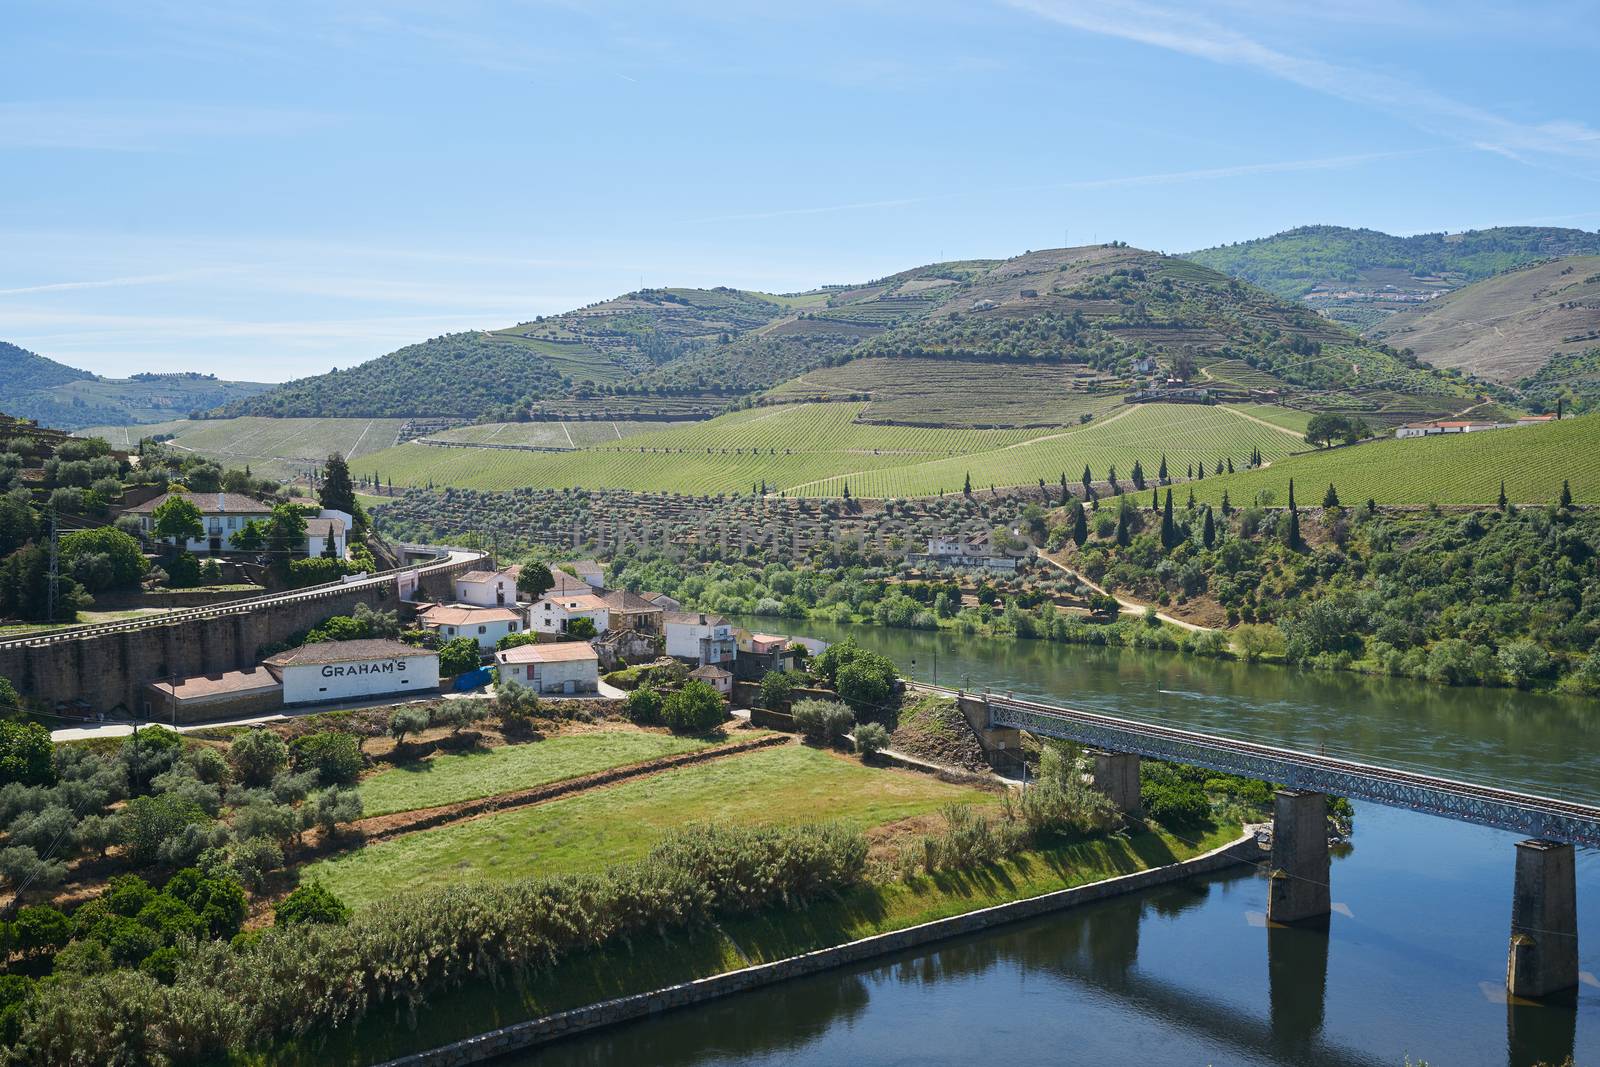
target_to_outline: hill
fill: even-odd
[[[1449,291],[1524,264],[1553,257],[1600,254],[1600,233],[1552,227],[1505,227],[1451,234],[1437,233],[1400,237],[1372,230],[1330,226],[1305,226],[1260,239],[1186,253],[1185,258],[1253,283],[1287,299],[1299,299],[1333,319],[1359,327],[1369,327],[1392,315]]]
[[[1334,485],[1342,502],[1350,507],[1372,499],[1380,504],[1441,505],[1495,504],[1503,480],[1508,498],[1515,503],[1540,504],[1555,502],[1566,480],[1577,503],[1600,504],[1600,415],[1589,415],[1543,425],[1458,435],[1386,440],[1348,447],[1299,454],[1278,460],[1264,469],[1211,478],[1192,484],[1197,501],[1219,505],[1224,490],[1236,508],[1260,499],[1278,506],[1286,505],[1289,480],[1294,479],[1298,503],[1304,507],[1319,505],[1329,484]],[[1177,489],[1178,500],[1186,499],[1189,486]]]
[[[1455,368],[1507,386],[1537,373],[1558,353],[1575,354],[1600,344],[1600,256],[1575,256],[1529,264],[1474,283],[1388,319],[1366,332],[1369,338],[1413,351],[1420,359],[1437,367]]]
[[[68,431],[96,424],[159,423],[273,388],[270,384],[226,381],[205,374],[139,374],[127,379],[102,378],[92,373],[74,368],[5,342],[0,342],[0,381],[4,381],[5,406],[9,413]]]

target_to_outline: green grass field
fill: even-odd
[[[436,806],[510,792],[705,747],[706,741],[632,729],[555,736],[546,740],[461,754],[445,754],[380,772],[363,780],[360,787],[364,813],[369,816]]]
[[[836,820],[860,829],[931,811],[949,802],[991,803],[991,795],[915,773],[868,768],[853,760],[795,744],[669,771],[519,809],[378,842],[350,854],[314,863],[302,870],[303,878],[318,878],[351,906],[367,906],[397,891],[473,878],[504,881],[532,875],[594,870],[641,857],[668,831],[688,823],[710,821],[726,824],[794,824]]]
[[[309,1040],[273,1048],[270,1060],[247,1055],[242,1062],[299,1067],[366,1064],[437,1046],[523,1020],[631,994],[660,988],[1012,901],[1028,898],[1190,858],[1235,839],[1241,828],[1228,824],[1175,837],[1161,830],[1061,844],[1026,852],[977,870],[918,876],[904,882],[861,886],[837,900],[817,900],[801,912],[773,911],[724,919],[714,927],[674,932],[571,957],[524,983],[476,983],[432,999],[413,1027],[397,1024],[390,1013],[378,1012],[326,1042]],[[736,1060],[745,1048],[735,1034],[723,1052]]]
[[[1497,430],[1456,436],[1400,440],[1394,439],[1284,458],[1266,469],[1205,480],[1194,485],[1197,501],[1218,503],[1225,488],[1234,506],[1248,505],[1264,489],[1279,507],[1287,503],[1288,482],[1294,478],[1299,505],[1319,506],[1328,485],[1334,483],[1343,504],[1354,506],[1370,498],[1381,504],[1493,504],[1503,479],[1508,499],[1517,503],[1552,503],[1558,498],[1563,480],[1569,481],[1576,502],[1600,505],[1600,414],[1543,426]]]
[[[133,448],[141,437],[159,434],[174,434],[173,447],[197,452],[226,466],[241,467],[248,464],[255,474],[283,479],[323,461],[335,451],[351,460],[361,474],[371,470],[361,463],[364,457],[393,445],[405,420],[356,418],[273,418],[253,416],[218,420],[188,420],[144,425],[88,428],[77,432],[79,436],[101,436],[117,448]]]
[[[549,448],[573,449],[612,442],[638,434],[658,432],[690,424],[690,422],[602,420],[505,423],[487,423],[453,428],[429,435],[433,439],[474,443],[487,443],[501,445],[525,445]]]
[[[1063,472],[1075,482],[1087,464],[1099,479],[1112,464],[1125,476],[1137,459],[1153,475],[1164,452],[1171,466],[1230,458],[1241,464],[1254,447],[1270,460],[1307,447],[1293,430],[1264,424],[1227,408],[1164,404],[1116,408],[1086,424],[1055,428],[983,430],[876,425],[856,422],[862,403],[808,403],[749,409],[691,425],[634,435],[622,443],[563,454],[440,448],[410,443],[368,456],[361,465],[395,484],[504,489],[526,486],[554,488],[608,488],[689,493],[745,492],[764,480],[770,491],[809,496],[840,496],[846,486],[858,497],[913,496],[959,491],[969,471],[975,487],[1055,482]]]

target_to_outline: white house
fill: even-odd
[[[334,515],[306,519],[307,557],[327,556],[338,559],[345,559],[347,548],[347,532],[349,527],[344,520]]]
[[[688,612],[665,612],[663,619],[666,655],[703,665],[732,665],[737,655],[735,628],[722,616]]]
[[[702,665],[689,673],[688,678],[704,682],[724,696],[729,696],[732,692],[734,677],[732,673],[720,667],[712,665]]]
[[[990,534],[974,538],[948,537],[936,537],[928,540],[926,554],[908,554],[907,561],[940,567],[957,568],[983,568],[993,570],[1016,571],[1019,559],[1006,555],[995,549]]]
[[[550,588],[545,591],[544,596],[560,596],[584,594],[593,592],[594,588],[582,579],[570,574],[558,568],[551,568],[553,583]]]
[[[418,621],[423,628],[436,632],[444,641],[460,637],[473,637],[481,649],[493,649],[502,637],[524,631],[526,627],[522,614],[513,608],[483,607],[468,605],[433,605],[419,614]]]
[[[168,492],[128,509],[126,513],[138,517],[143,535],[154,538],[154,511],[173,497],[185,498],[200,511],[202,534],[200,538],[188,540],[184,547],[191,552],[216,554],[229,550],[229,538],[252,521],[268,519],[271,514],[271,505],[242,494],[228,493],[172,493]]]
[[[523,645],[497,652],[496,658],[500,681],[517,683],[541,694],[590,694],[598,692],[598,653],[585,641],[560,642]]]
[[[455,580],[455,599],[457,603],[486,607],[516,606],[517,600],[516,572],[520,568],[507,568],[500,570],[472,570],[459,575]]]
[[[603,567],[596,560],[581,560],[568,564],[575,575],[591,587],[599,589],[604,587],[604,574]]]
[[[540,633],[558,634],[567,632],[572,619],[587,618],[593,622],[596,635],[603,634],[609,629],[610,609],[602,599],[592,592],[558,595],[548,594],[529,607],[529,628]]]
[[[309,643],[267,658],[262,664],[283,684],[283,703],[289,705],[432,690],[439,687],[438,653],[383,638]]]

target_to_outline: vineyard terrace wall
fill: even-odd
[[[142,627],[34,645],[0,647],[0,677],[9,678],[23,696],[71,716],[145,714],[145,684],[162,679],[237,670],[257,665],[259,649],[309,629],[330,616],[348,614],[363,603],[377,611],[404,607],[392,583],[332,589],[309,596],[270,602],[252,610],[211,618],[185,619],[169,623],[154,620]],[[481,564],[469,560],[423,576],[418,596],[451,597],[455,573]]]

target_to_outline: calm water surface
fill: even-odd
[[[1374,1065],[1426,1059],[1433,1067],[1600,1060],[1600,853],[1579,852],[1580,962],[1585,982],[1568,1005],[1508,1006],[1503,991],[1515,835],[1359,803],[1355,847],[1332,866],[1334,912],[1327,932],[1265,928],[1266,881],[1248,868],[1102,903],[670,1014],[549,1047],[523,1062],[545,1065],[897,1064],[1060,1063]],[[806,622],[790,629],[830,641],[847,635],[890,656],[915,677],[940,683],[1047,698],[1082,707],[1418,767],[1439,773],[1600,800],[1596,734],[1600,703],[1222,664],[1186,657]]]

